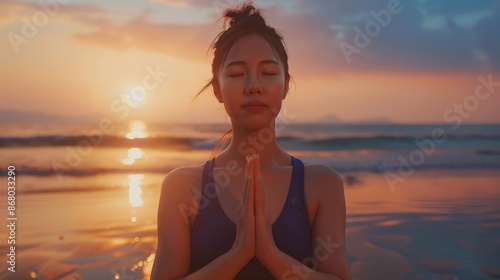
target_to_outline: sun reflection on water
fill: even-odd
[[[128,131],[126,135],[126,138],[131,139],[141,138],[145,138],[149,135],[148,134],[146,131],[146,125],[144,122],[140,121],[132,121],[129,125]]]
[[[123,159],[122,162],[125,165],[130,165],[134,164],[136,160],[141,158],[143,157],[145,153],[139,148],[129,148],[127,152],[127,158]]]
[[[143,201],[141,197],[142,192],[142,188],[141,187],[143,182],[144,176],[143,174],[130,174],[129,176],[128,174],[129,186],[129,201],[132,207],[138,207],[143,205]],[[136,221],[135,217],[132,217],[132,221],[134,222]]]

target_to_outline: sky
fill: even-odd
[[[500,25],[500,0],[457,1],[451,0],[344,0],[280,1],[258,0],[253,3],[262,10],[268,23],[283,32],[289,55],[290,72],[293,78],[290,92],[284,101],[280,117],[292,118],[297,122],[440,123],[453,123],[459,119],[464,123],[500,123],[500,114],[496,113],[500,105],[500,37],[497,30]],[[125,121],[134,120],[161,122],[229,122],[223,106],[217,102],[211,91],[205,91],[200,98],[192,102],[193,97],[211,77],[210,65],[212,56],[209,45],[218,33],[223,30],[222,10],[242,4],[243,0],[107,0],[45,0],[37,1],[1,0],[0,5],[0,120],[95,120],[106,118]]]

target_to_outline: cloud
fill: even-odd
[[[191,7],[195,6],[196,2],[195,1],[177,0],[151,0],[151,2],[160,3],[166,4],[166,5],[174,7]]]
[[[79,22],[86,24],[92,25],[97,22],[102,26],[104,22],[108,22],[113,18],[119,15],[101,8],[101,7],[95,4],[62,4],[57,1],[41,1],[38,3],[29,3],[16,0],[3,0],[0,3],[0,29],[5,28],[6,26],[14,23],[21,24],[26,20],[32,23],[40,21],[45,17],[50,21],[66,21],[70,20],[72,23]]]
[[[82,42],[99,46],[112,48],[120,50],[133,48],[175,56],[188,60],[203,61],[209,45],[215,37],[222,29],[222,23],[214,18],[213,23],[209,24],[191,24],[153,23],[147,14],[136,17],[121,25],[98,24],[95,19],[92,23],[94,31],[74,34],[73,37]],[[277,6],[273,6],[264,11],[266,18],[270,19],[271,24],[284,32],[284,36],[290,53],[291,65],[297,65],[292,74],[303,75],[310,75],[311,71],[320,71],[326,69],[330,72],[335,69],[336,61],[342,61],[343,57],[334,51],[335,40],[329,28],[303,18],[298,14],[285,12]],[[321,44],[325,41],[330,45],[323,49],[325,56],[318,55],[318,44]],[[304,40],[311,44],[303,44]],[[272,20],[277,17],[280,20]],[[329,57],[326,61],[324,56]]]
[[[215,8],[218,12],[226,8],[233,8],[241,5],[249,1],[247,0],[149,0],[152,2],[158,3],[162,3],[169,6],[176,7],[187,7],[206,8],[210,7],[211,8]],[[277,1],[267,0],[257,0],[252,2],[257,6],[264,5]]]
[[[359,36],[356,27],[365,32],[367,23],[374,20],[373,14],[387,8],[388,4],[392,1],[400,4],[402,11],[396,14],[392,14],[388,25],[384,27],[379,23],[380,30],[377,35],[369,38],[369,44],[363,48],[358,48],[361,52],[351,55],[351,63],[344,63],[340,66],[347,68],[374,70],[447,71],[465,71],[476,70],[483,66],[482,61],[477,56],[477,52],[481,47],[475,36],[475,32],[481,32],[476,29],[470,30],[458,24],[458,20],[455,16],[481,12],[487,14],[492,8],[494,1],[467,1],[467,3],[455,1],[414,1],[380,0],[340,1],[318,0],[313,3],[307,2],[298,2],[296,9],[305,11],[302,16],[315,21],[320,25],[332,27],[332,32],[337,32],[337,38],[351,46],[355,46],[355,36]],[[442,18],[445,25],[445,29],[427,29],[423,27],[429,19],[429,14]],[[491,56],[487,58],[498,68],[498,65]],[[493,39],[486,45],[493,44],[500,39]]]
[[[83,119],[89,119],[89,116],[85,115],[86,116],[71,116],[48,113],[36,111],[14,110],[0,110],[0,122],[32,122],[34,119],[38,122],[50,122],[73,121],[77,121]]]
[[[478,42],[478,46],[480,50],[486,54],[489,59],[492,68],[496,70],[500,70],[500,39],[498,35],[498,26],[500,26],[500,2],[495,7],[491,16],[484,18],[477,23],[474,29],[476,38]]]
[[[118,49],[129,49],[133,48],[153,52],[161,53],[189,60],[199,60],[203,58],[211,41],[209,34],[215,33],[209,25],[203,25],[195,24],[191,25],[151,23],[147,16],[135,18],[131,21],[119,26],[102,25],[96,24],[97,30],[90,32],[73,34],[74,38],[86,43]]]
[[[486,0],[464,1],[435,0],[431,1],[427,0],[422,5],[427,12],[431,14],[435,14],[447,16],[465,15],[478,12],[482,12],[491,8],[494,4],[496,0]]]
[[[355,1],[331,0],[273,2],[265,0],[255,2],[262,7],[269,23],[284,32],[289,51],[292,75],[311,76],[328,76],[340,71],[445,71],[454,72],[479,70],[486,66],[492,69],[500,69],[500,60],[497,50],[500,43],[500,37],[492,35],[499,24],[499,13],[493,0],[483,0],[462,2],[439,0],[427,1],[393,0],[361,0]],[[62,6],[60,13],[74,24],[81,24],[90,27],[71,35],[82,43],[121,50],[136,49],[166,54],[188,60],[203,61],[209,44],[222,28],[220,21],[216,23],[221,9],[244,3],[239,0],[204,0],[200,1],[154,0],[167,5],[207,11],[210,16],[210,23],[178,24],[151,19],[161,11],[144,12],[128,18],[116,12],[105,11],[97,5],[87,4],[70,4]],[[354,41],[360,30],[366,35],[367,22],[375,22],[373,14],[387,8],[391,1],[399,2],[402,12],[392,15],[387,26],[382,26],[375,36],[368,36],[370,42],[361,48]],[[481,15],[471,26],[462,25],[459,20],[472,14]],[[357,51],[346,58],[346,44],[356,47]],[[21,2],[9,0],[1,5],[16,5],[19,10]],[[35,9],[38,4],[22,4]],[[439,22],[439,28],[430,28],[435,22]]]
[[[17,16],[19,14],[25,11],[30,9],[30,7],[18,1],[14,0],[4,0],[0,2],[0,28],[3,28],[15,22],[16,22]]]

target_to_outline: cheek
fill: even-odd
[[[261,85],[262,85],[268,89],[268,90],[274,94],[277,92],[282,92],[285,84],[284,77],[280,76],[274,76],[276,77],[269,78],[265,78],[261,80]]]
[[[229,87],[222,88],[221,86],[224,107],[229,116],[234,116],[238,115],[241,109],[240,107],[242,102],[242,97],[238,90],[238,89],[233,88]]]
[[[244,88],[244,83],[241,82],[236,79],[222,79],[220,85],[221,92],[224,97],[230,98],[234,98],[235,95],[238,95],[242,93]]]
[[[265,84],[265,88],[268,93],[269,97],[270,98],[274,100],[277,99],[281,100],[282,97],[284,93],[284,83],[285,82],[280,79],[275,79],[277,80],[271,80],[266,82]]]
[[[280,81],[274,81],[274,83],[270,86],[269,90],[269,103],[271,108],[270,108],[273,115],[277,116],[281,109],[283,100],[284,92],[284,81],[278,80]]]

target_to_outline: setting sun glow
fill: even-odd
[[[146,138],[148,135],[146,131],[146,126],[144,122],[140,121],[132,121],[129,125],[129,131],[126,135],[127,138],[129,139],[142,138]]]
[[[144,156],[144,152],[139,148],[130,148],[127,152],[127,158],[123,159],[122,162],[125,165],[131,165],[135,163],[135,160],[142,158]]]
[[[143,201],[141,197],[142,191],[142,190],[141,186],[144,178],[144,174],[130,174],[132,175],[128,175],[129,185],[129,201],[132,207],[138,207],[143,205]]]

